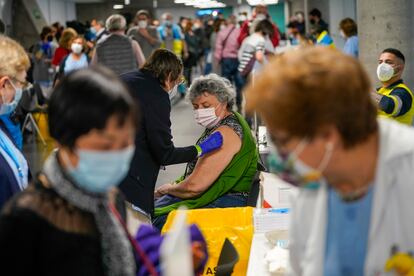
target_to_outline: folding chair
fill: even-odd
[[[39,84],[35,83],[32,88],[24,91],[27,95],[23,95],[27,98],[23,101],[22,109],[24,109],[27,113],[25,117],[24,122],[22,126],[22,135],[29,124],[33,127],[35,132],[39,137],[43,145],[46,146],[46,142],[43,136],[40,131],[37,121],[32,114],[37,113],[41,115],[46,113],[47,107],[46,100],[43,95],[41,88]],[[40,104],[41,101],[44,104]],[[41,118],[39,117],[38,121]]]

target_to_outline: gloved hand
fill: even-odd
[[[202,142],[198,145],[196,145],[196,146],[198,150],[201,149],[201,154],[199,154],[199,158],[200,157],[204,155],[221,147],[223,143],[223,138],[221,133],[219,132],[215,132]]]

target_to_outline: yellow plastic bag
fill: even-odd
[[[209,258],[205,269],[203,275],[215,275],[217,264],[225,238],[229,239],[238,251],[239,256],[239,260],[234,269],[233,275],[239,276],[246,275],[251,244],[253,233],[253,207],[240,207],[238,208],[226,208],[204,209],[200,209],[181,211],[172,211],[169,215],[165,225],[162,230],[163,234],[170,229],[175,216],[177,212],[187,212],[187,220],[189,224],[197,224],[206,239],[208,247]]]

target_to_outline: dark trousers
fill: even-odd
[[[242,103],[243,98],[242,93],[242,89],[244,85],[244,82],[238,70],[239,63],[237,58],[223,58],[221,61],[221,68],[222,72],[221,72],[223,77],[227,78],[230,82],[234,83],[236,90],[237,95],[236,100],[237,107],[240,108]]]

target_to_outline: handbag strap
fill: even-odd
[[[137,253],[139,257],[143,262],[144,266],[148,269],[149,275],[154,276],[158,276],[156,269],[151,261],[148,256],[135,239],[130,235],[125,222],[122,218],[118,211],[114,206],[113,204],[109,204],[110,209],[117,219],[121,224],[129,240],[133,247],[135,252]]]
[[[223,48],[224,49],[227,43],[227,41],[232,32],[234,31],[235,27],[234,25],[231,30],[229,32],[224,40],[223,39],[222,46]],[[222,59],[223,51],[222,49],[221,53],[221,57]]]

